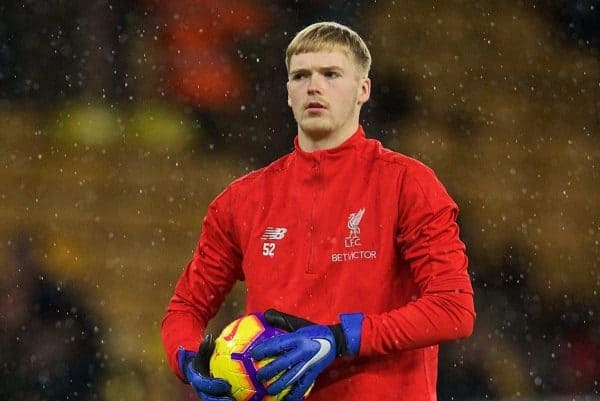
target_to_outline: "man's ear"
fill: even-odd
[[[287,98],[287,103],[290,108],[292,107],[291,102],[291,100],[289,94],[289,80],[287,83],[286,81]]]
[[[366,103],[369,99],[370,98],[371,86],[371,82],[370,78],[366,77],[367,78],[361,78],[361,81],[359,87],[359,91],[357,99],[358,104],[362,106],[362,104]]]

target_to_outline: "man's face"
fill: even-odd
[[[290,60],[287,86],[288,96],[288,104],[291,108],[298,125],[300,132],[314,138],[319,138],[329,135],[356,129],[360,108],[368,99],[370,91],[370,79],[362,77],[358,67],[345,53],[339,50],[323,51],[305,53],[293,55]]]

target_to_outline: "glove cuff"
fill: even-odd
[[[364,313],[349,313],[347,314],[341,314],[340,317],[341,326],[343,331],[346,342],[346,348],[348,352],[351,356],[357,355],[360,349],[362,325],[364,318]]]
[[[186,366],[194,360],[192,359],[196,356],[196,352],[185,350],[181,345],[178,349],[177,354],[178,367],[180,371],[181,375],[184,379],[186,383],[190,383],[190,379],[187,377],[186,373],[187,371]]]

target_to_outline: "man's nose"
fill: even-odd
[[[320,93],[322,88],[321,81],[319,78],[318,74],[312,74],[309,78],[308,87],[307,85],[307,90],[309,94],[318,93]]]

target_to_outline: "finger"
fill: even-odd
[[[295,350],[291,350],[275,358],[275,359],[259,369],[257,372],[257,378],[261,381],[269,381],[278,374],[285,371],[289,369],[299,361],[302,355],[299,351]]]
[[[267,390],[268,394],[274,395],[278,394],[285,389],[285,388],[294,384],[303,376],[305,372],[303,370],[304,364],[299,363],[293,366],[292,366],[286,371],[276,380],[272,383],[268,385]]]
[[[192,380],[191,385],[197,392],[201,392],[216,396],[222,396],[229,395],[231,388],[230,384],[226,381],[221,379],[208,379],[204,377],[197,377]]]
[[[252,358],[256,360],[261,360],[267,357],[271,356],[275,356],[289,349],[294,348],[294,341],[293,337],[285,334],[282,334],[277,336],[272,337],[257,345],[250,351]]]
[[[306,393],[310,388],[313,382],[305,375],[303,375],[284,398],[284,401],[301,401],[304,397]]]
[[[290,332],[298,330],[300,328],[308,326],[314,324],[314,323],[302,318],[284,313],[274,309],[270,309],[264,312],[264,318],[271,326]]]
[[[204,376],[209,376],[209,367],[210,359],[214,351],[215,346],[215,342],[214,338],[212,334],[207,334],[201,344],[198,351],[193,363],[193,366],[196,371],[200,373]]]
[[[230,396],[215,396],[205,393],[201,392],[197,393],[199,397],[202,401],[236,401]]]

